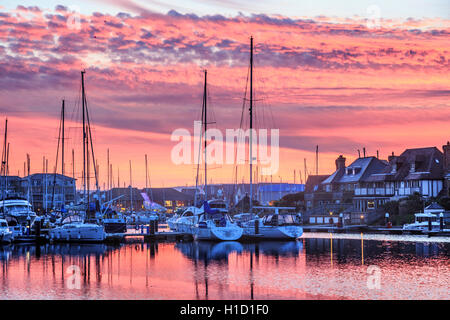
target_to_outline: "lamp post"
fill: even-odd
[[[389,213],[385,213],[385,223],[386,227],[389,222]]]
[[[361,215],[360,218],[361,225],[365,224],[364,223],[364,215]]]

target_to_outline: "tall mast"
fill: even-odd
[[[7,124],[8,120],[6,118],[5,125],[4,138],[4,142],[2,156],[2,162],[1,167],[2,173],[4,176],[4,178],[2,182],[2,198],[3,210],[3,214],[5,214],[5,196],[4,191],[5,193],[5,188],[7,188],[6,179],[6,158],[7,132]]]
[[[204,113],[204,151],[205,169],[204,167],[205,174],[205,178],[204,176],[205,182],[205,201],[209,200],[208,199],[208,191],[207,186],[208,188],[207,179],[207,138],[206,134],[207,130],[207,72],[205,69],[204,74],[204,93],[203,97]]]
[[[62,142],[62,157],[61,162],[62,162],[61,166],[62,166],[61,170],[63,178],[64,180],[65,170],[65,164],[64,159],[65,151],[64,147],[65,137],[65,101],[63,98],[62,103]],[[62,205],[65,206],[65,184],[63,184],[62,189]]]
[[[146,194],[148,194],[148,169],[147,158],[147,154],[145,154],[145,182]]]
[[[63,177],[65,173],[64,158],[64,154],[65,154],[64,150],[65,130],[65,101],[63,98],[62,103],[62,173]]]
[[[107,172],[108,170],[107,179],[107,185],[108,191],[104,190],[107,192],[106,195],[107,200],[108,200],[108,196],[109,192],[108,192],[110,188],[110,162],[109,151],[109,147],[107,150]]]
[[[85,94],[84,81],[84,77],[85,71],[81,71],[82,87],[82,113],[83,141],[83,194],[84,202],[86,203],[87,196],[86,193],[86,139],[85,116]],[[86,206],[86,210],[88,208],[87,204]]]
[[[253,137],[253,37],[251,37],[250,40],[250,45],[251,49],[250,56],[250,105],[249,109],[250,121],[250,133],[249,140],[250,148],[249,152],[250,174],[250,213],[254,212],[253,211],[253,183],[252,179],[253,157],[252,151]]]
[[[132,184],[132,173],[131,160],[129,160],[130,172],[130,199],[131,213],[133,213],[133,201]]]
[[[86,140],[85,138],[86,144],[86,177],[87,195],[87,199],[88,211],[90,208],[89,209],[90,197],[90,163],[89,144],[89,137],[87,134],[87,124],[85,129],[86,135]]]
[[[74,153],[74,149],[72,149],[72,175],[74,186],[74,204],[77,204],[76,193],[76,189],[75,172],[75,166]]]

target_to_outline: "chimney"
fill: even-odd
[[[389,162],[393,162],[391,161],[394,160],[396,156],[395,157],[394,152],[391,153],[393,154],[389,156],[388,159]]]
[[[346,158],[341,155],[336,159],[335,164],[336,162],[336,170],[342,169],[346,167],[345,166]]]
[[[443,163],[444,169],[444,170],[446,173],[450,173],[450,142],[448,141],[446,145],[443,146],[444,160],[444,165]]]

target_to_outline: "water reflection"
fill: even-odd
[[[87,244],[79,245],[61,244],[0,246],[0,298],[5,299],[315,299],[341,298],[360,299],[399,299],[424,298],[435,299],[450,298],[448,291],[450,284],[450,243],[382,241],[330,238],[311,238],[288,242],[276,242],[272,241],[255,243],[223,242],[132,243],[113,246],[104,244]],[[383,290],[368,290],[366,285],[367,269],[371,265],[377,265],[382,271]],[[74,266],[79,272],[81,287],[76,290],[68,288],[68,282],[73,273],[70,268]],[[388,286],[389,283],[395,283],[395,287]]]
[[[201,241],[199,242],[180,242],[175,244],[175,248],[179,250],[187,257],[192,260],[196,260],[209,261],[211,260],[222,261],[220,260],[227,261],[229,254],[233,252],[242,253],[243,249],[244,249],[241,243],[232,241],[219,242],[219,243]]]

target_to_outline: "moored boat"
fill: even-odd
[[[0,243],[11,243],[13,240],[14,239],[13,234],[9,227],[6,219],[0,219]]]
[[[298,215],[294,212],[295,208],[289,207],[253,207],[256,209],[260,209],[262,215],[266,211],[271,211],[270,213],[266,214],[261,218],[254,219],[241,224],[244,230],[244,236],[247,237],[257,236],[264,239],[281,240],[294,240],[300,237],[303,233],[303,228],[301,227]],[[255,224],[259,224],[256,227]]]

